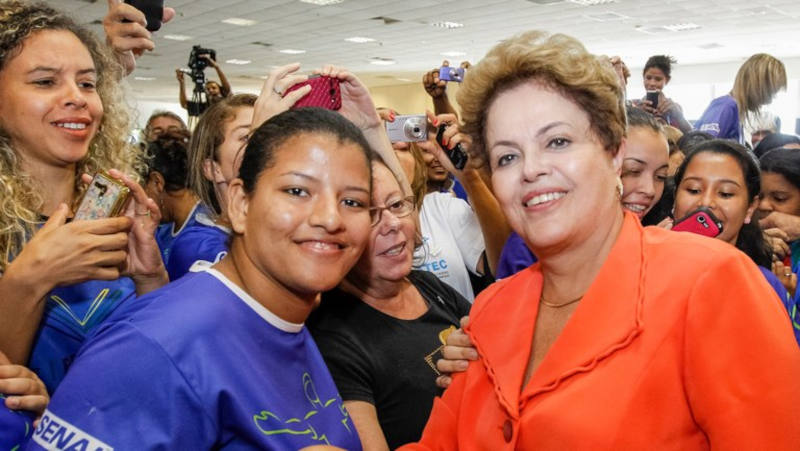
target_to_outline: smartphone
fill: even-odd
[[[161,27],[162,23],[164,0],[125,0],[125,3],[131,5],[143,13],[145,16],[147,24],[146,29],[150,31],[158,31]]]
[[[716,237],[722,232],[723,228],[722,224],[707,207],[701,207],[690,213],[680,220],[676,222],[672,228],[673,231],[686,231],[710,237]]]
[[[427,141],[428,137],[427,130],[427,117],[424,115],[402,115],[396,116],[393,122],[386,122],[385,125],[390,142],[420,142]]]
[[[294,85],[288,89],[284,95],[301,88],[307,85],[311,85],[311,91],[302,98],[297,101],[292,108],[311,107],[319,107],[331,110],[339,110],[342,105],[340,83],[338,79],[319,75],[311,75],[308,80]]]
[[[456,144],[452,149],[448,149],[443,143],[443,135],[446,128],[444,124],[439,127],[436,139],[439,144],[445,152],[453,165],[458,170],[463,170],[468,159],[468,155],[463,149],[460,143]]]
[[[114,179],[109,175],[103,172],[99,172],[95,176],[84,194],[81,200],[74,216],[74,220],[98,219],[118,216],[125,206],[130,192],[129,188],[119,181]]]
[[[439,79],[445,81],[454,81],[458,83],[462,83],[465,73],[465,69],[460,67],[456,67],[442,66],[439,73]]]
[[[646,100],[650,102],[651,104],[650,106],[654,109],[658,107],[660,92],[658,91],[647,91],[646,94]]]

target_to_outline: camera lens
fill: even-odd
[[[706,221],[705,217],[701,216],[698,217],[698,222],[703,223],[707,222]]]

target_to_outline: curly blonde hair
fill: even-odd
[[[79,175],[114,168],[133,175],[134,169],[141,164],[140,152],[128,143],[130,116],[118,81],[122,76],[122,68],[114,58],[111,50],[90,31],[79,25],[69,17],[45,4],[13,0],[0,0],[0,71],[4,70],[8,62],[20,53],[24,42],[34,34],[49,30],[63,30],[71,32],[86,46],[93,60],[97,74],[96,89],[102,102],[104,110],[98,133],[93,137],[86,155],[76,166],[75,180],[76,200],[84,189]],[[22,169],[19,156],[11,141],[10,135],[4,128],[0,117],[0,271],[4,271],[9,262],[16,256],[38,227],[42,220],[39,210],[43,204],[43,193],[47,193],[46,181],[34,179]]]
[[[488,155],[485,146],[485,137],[487,114],[492,103],[500,93],[526,82],[535,80],[551,87],[574,102],[589,116],[591,129],[607,151],[615,155],[625,135],[626,117],[623,92],[617,76],[608,60],[589,53],[578,40],[562,34],[549,34],[539,31],[529,31],[497,44],[477,65],[472,67],[457,95],[457,99],[462,111],[463,130],[472,137],[473,144],[470,148],[470,156],[476,163],[485,164]]]

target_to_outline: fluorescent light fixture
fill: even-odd
[[[225,63],[236,65],[243,65],[250,64],[251,62],[251,60],[250,60],[230,59],[225,61],[227,62]]]
[[[255,20],[246,19],[242,18],[237,18],[233,17],[235,18],[228,18],[221,21],[223,23],[239,26],[251,26],[257,23]]]
[[[345,0],[300,0],[300,2],[305,3],[312,4],[320,6],[324,6],[342,3]]]
[[[392,60],[382,59],[378,60],[374,60],[370,62],[370,64],[383,66],[386,65],[391,65],[396,64],[396,61]]]
[[[289,54],[303,54],[307,52],[305,50],[293,49],[284,49],[279,51],[280,53]]]
[[[442,28],[451,29],[460,28],[464,27],[464,24],[462,23],[447,21],[438,21],[440,22],[435,22],[431,23],[432,26]]]
[[[606,4],[617,3],[617,0],[567,0],[572,3],[584,6],[590,6],[601,5]]]
[[[364,37],[355,36],[355,37],[346,38],[345,41],[349,42],[358,43],[362,43],[373,42],[376,40],[375,39]]]
[[[630,17],[614,12],[604,12],[606,13],[592,14],[588,14],[584,16],[588,18],[597,21],[601,22],[618,20],[622,20],[629,19]]]
[[[191,36],[176,34],[168,34],[163,36],[164,39],[180,41],[186,41],[192,39],[192,37]]]
[[[405,78],[397,78],[396,80],[403,82],[412,82],[413,80]]]
[[[693,30],[701,28],[700,26],[694,23],[689,22],[687,23],[680,23],[668,25],[665,25],[664,28],[674,32],[682,31],[686,31]]]
[[[154,77],[139,76],[135,76],[134,79],[140,81],[153,81],[157,79]]]
[[[443,52],[439,54],[446,57],[454,57],[465,56],[466,54],[465,52],[455,51],[446,51],[448,52]]]

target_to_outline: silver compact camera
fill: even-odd
[[[388,137],[391,142],[419,142],[427,140],[427,119],[425,115],[398,115],[393,122],[386,122],[386,126]]]

